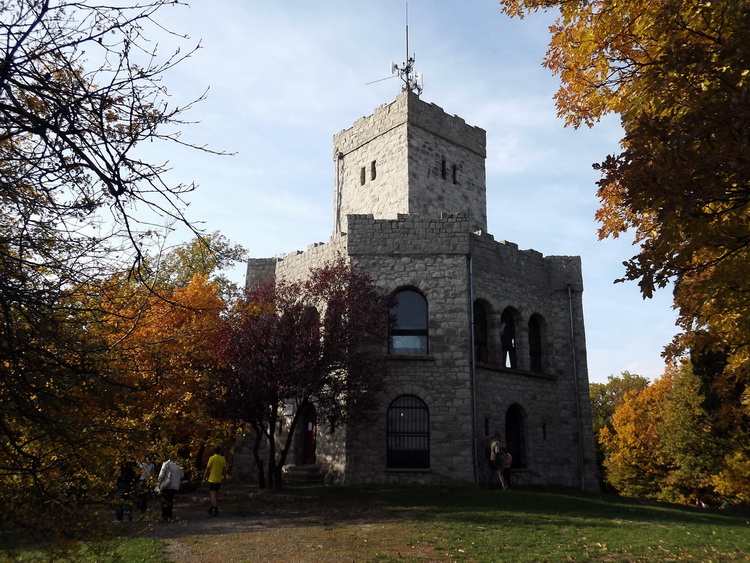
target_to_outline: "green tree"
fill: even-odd
[[[222,293],[227,297],[238,292],[236,284],[227,278],[223,271],[231,268],[238,262],[243,262],[247,257],[247,250],[240,245],[232,242],[217,230],[212,233],[196,237],[188,243],[179,245],[168,252],[162,253],[155,259],[148,261],[148,265],[159,285],[167,287],[178,287],[187,285],[195,274],[199,273],[210,277],[212,281],[217,283]]]
[[[559,114],[572,126],[592,125],[609,112],[619,114],[623,131],[620,153],[608,156],[595,167],[603,173],[597,187],[601,205],[597,213],[601,237],[633,236],[639,251],[626,264],[623,280],[636,280],[644,297],[650,297],[655,290],[674,283],[674,300],[681,332],[667,351],[675,358],[688,352],[697,356],[724,354],[724,366],[703,384],[704,396],[714,393],[722,404],[713,423],[734,429],[737,465],[743,479],[750,481],[748,452],[742,445],[750,435],[750,290],[750,126],[750,15],[746,2],[731,0],[596,0],[500,0],[505,12],[516,17],[538,10],[559,9],[544,65],[560,77],[561,85],[555,97]]]

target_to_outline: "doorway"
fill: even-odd
[[[316,447],[317,425],[317,417],[315,407],[311,404],[307,404],[303,414],[303,437],[302,460],[302,465],[313,465],[316,461]]]

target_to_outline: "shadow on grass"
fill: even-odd
[[[180,498],[175,508],[176,521],[169,524],[153,522],[148,525],[121,527],[117,533],[145,533],[153,537],[167,538],[193,534],[216,535],[284,527],[370,525],[409,520],[414,522],[451,524],[456,523],[491,526],[551,524],[606,528],[617,527],[630,522],[643,525],[709,524],[713,526],[738,526],[746,517],[717,510],[694,508],[562,489],[544,488],[527,488],[509,491],[489,490],[461,484],[381,487],[329,487],[319,486],[291,487],[280,493],[260,492],[252,486],[242,486],[226,492],[221,500],[222,516],[215,518],[207,514],[207,494]]]

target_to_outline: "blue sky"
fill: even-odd
[[[208,91],[207,98],[186,115],[194,124],[184,128],[183,140],[235,154],[227,156],[159,147],[159,157],[171,161],[170,181],[196,182],[200,187],[189,196],[188,216],[209,231],[217,230],[248,249],[252,257],[274,256],[305,249],[310,243],[329,240],[332,230],[333,158],[332,135],[396,96],[402,83],[397,78],[366,84],[390,76],[390,61],[400,64],[406,59],[404,0],[335,0],[315,2],[294,0],[193,0],[193,6],[165,9],[158,18],[169,30],[189,36],[182,49],[201,42],[201,50],[164,77],[170,104],[182,105]],[[669,290],[645,302],[634,283],[612,284],[622,273],[622,262],[635,252],[628,239],[598,241],[595,222],[597,173],[590,166],[617,150],[620,133],[617,118],[609,118],[591,129],[564,128],[552,101],[558,82],[541,64],[548,44],[551,15],[539,14],[520,21],[502,15],[496,0],[409,0],[409,52],[416,54],[416,70],[424,75],[423,98],[487,131],[488,230],[498,240],[507,240],[549,255],[581,255],[584,268],[584,296],[590,381],[601,381],[626,370],[655,379],[663,372],[662,350],[676,332]],[[162,55],[175,40],[171,37],[158,38]],[[244,272],[240,267],[232,276],[241,283]]]

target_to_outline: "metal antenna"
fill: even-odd
[[[414,74],[415,54],[409,55],[409,36],[408,13],[408,0],[405,4],[405,32],[406,54],[406,61],[399,67],[396,63],[391,63],[391,70],[392,74],[398,74],[404,83],[402,87],[403,91],[410,91],[420,95],[423,89],[421,82],[422,77],[421,74]]]
[[[367,85],[386,80],[398,75],[404,83],[402,87],[402,91],[410,91],[415,93],[419,96],[423,92],[422,78],[422,74],[414,74],[415,54],[409,55],[409,37],[408,14],[408,0],[405,4],[405,16],[406,26],[405,24],[406,61],[400,66],[392,61],[390,69],[392,76],[376,80],[366,83]]]

